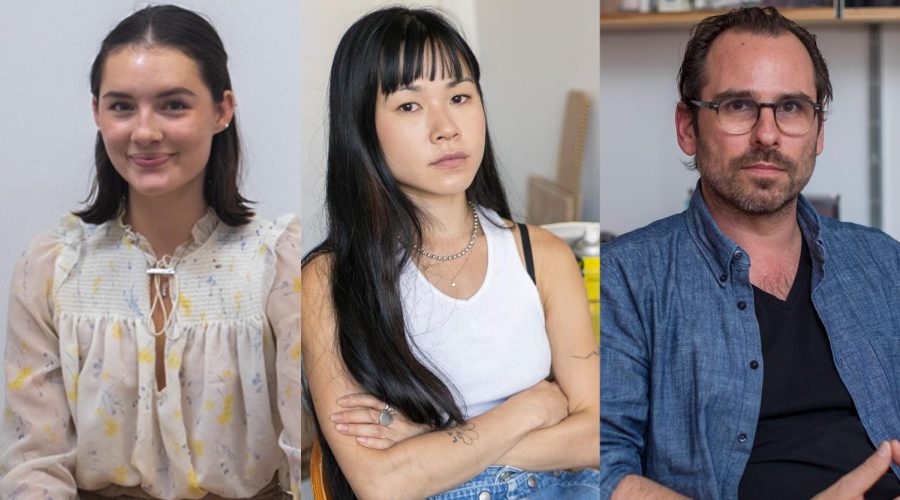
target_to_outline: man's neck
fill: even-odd
[[[795,278],[802,247],[802,235],[797,219],[797,199],[792,200],[780,210],[767,214],[751,214],[702,193],[708,208],[719,229],[729,238],[739,245],[748,255],[751,261],[750,278],[752,284],[783,300],[787,297]]]

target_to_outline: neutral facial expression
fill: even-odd
[[[111,52],[104,65],[99,94],[93,104],[95,121],[99,129],[107,152],[116,170],[128,182],[130,198],[169,196],[203,196],[204,172],[209,159],[213,136],[226,128],[234,113],[234,96],[227,90],[221,103],[216,103],[201,76],[197,63],[178,49],[161,46],[132,45]]]
[[[401,188],[408,196],[422,200],[437,196],[458,195],[465,192],[473,180],[484,154],[486,126],[482,103],[475,82],[465,75],[461,80],[445,77],[432,80],[421,78],[387,96],[379,92],[375,112],[376,133],[389,169]]]
[[[722,129],[714,110],[700,109],[697,116],[698,133],[694,130],[690,111],[682,107],[676,112],[680,146],[687,155],[695,155],[704,195],[708,203],[725,205],[750,214],[774,213],[794,202],[812,174],[816,156],[822,151],[824,133],[817,121],[804,135],[785,135],[777,126],[772,108],[762,108],[758,122],[750,131],[742,134],[730,134]],[[726,31],[713,42],[707,57],[705,82],[700,101],[719,101],[731,97],[743,97],[766,103],[776,102],[786,98],[800,98],[816,102],[814,72],[811,58],[799,39],[789,33],[773,37],[730,31]]]

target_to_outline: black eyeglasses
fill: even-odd
[[[802,135],[809,131],[812,126],[816,121],[817,114],[822,114],[823,106],[807,99],[797,98],[784,99],[774,103],[763,103],[747,98],[729,98],[718,102],[709,102],[697,100],[688,100],[691,104],[716,111],[719,123],[726,132],[732,134],[743,134],[752,130],[758,122],[762,108],[772,108],[777,126],[781,132],[787,135]]]

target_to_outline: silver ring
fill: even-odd
[[[383,426],[389,426],[393,421],[393,414],[395,410],[388,404],[386,404],[385,408],[380,411],[379,420],[379,424]]]

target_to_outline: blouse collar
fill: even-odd
[[[208,207],[205,215],[200,218],[191,229],[191,239],[179,245],[175,250],[171,258],[173,260],[179,260],[204,244],[212,236],[221,221],[212,207]],[[124,239],[130,244],[139,248],[150,257],[158,259],[149,242],[144,235],[134,231],[132,227],[124,222],[124,213],[114,220],[115,227],[119,228],[124,234]]]

